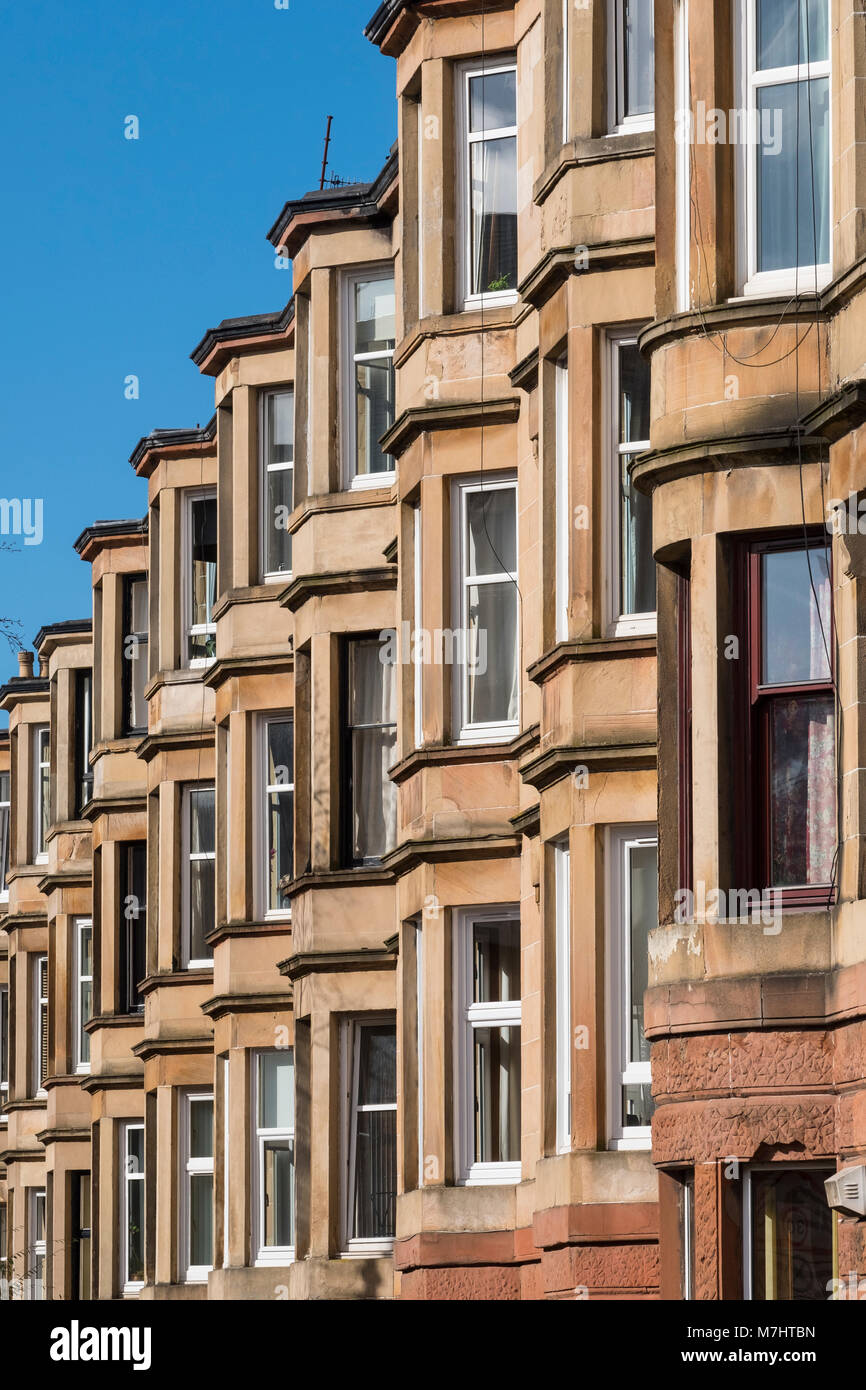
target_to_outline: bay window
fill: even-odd
[[[394,471],[394,459],[382,451],[379,441],[394,422],[395,381],[393,360],[396,341],[396,303],[393,270],[388,267],[380,270],[371,269],[345,276],[344,282],[344,384],[343,397],[345,468],[347,484],[354,487],[379,486],[390,482]]]
[[[749,1166],[744,1173],[744,1292],[746,1300],[767,1301],[826,1301],[835,1277],[834,1229],[835,1216],[827,1204],[824,1179],[836,1172],[835,1165],[825,1166],[799,1162],[791,1165]]]
[[[262,520],[261,531],[262,577],[267,580],[288,575],[291,571],[292,542],[287,523],[294,506],[294,392],[289,390],[265,392],[261,398],[260,429]]]
[[[649,1044],[644,1031],[644,995],[648,985],[649,931],[658,924],[658,843],[654,826],[612,828],[608,833],[607,856],[607,958],[609,1110],[608,1131],[611,1149],[649,1148],[651,1137],[652,1100]]]
[[[43,862],[47,857],[47,838],[50,825],[50,732],[48,726],[39,726],[34,731],[34,764],[33,773],[34,795],[34,858],[36,862]]]
[[[121,1124],[120,1135],[121,1148],[120,1239],[120,1281],[123,1293],[138,1292],[144,1284],[145,1133],[143,1124],[134,1122]]]
[[[147,727],[147,708],[144,693],[148,680],[148,582],[146,576],[129,576],[125,579],[124,596],[123,676],[122,683],[125,733],[145,731]]]
[[[635,458],[649,449],[650,395],[650,367],[638,350],[636,329],[608,333],[607,346],[610,450],[606,471],[607,494],[609,498],[608,618],[613,635],[628,635],[655,631],[656,577],[652,540],[652,500],[635,489],[630,475]]]
[[[460,150],[460,210],[463,294],[466,306],[515,303],[517,296],[517,70],[514,58],[479,59],[461,66],[458,71]]]
[[[85,1027],[93,1015],[93,925],[90,919],[78,919],[75,923],[75,968],[76,994],[74,1004],[74,1063],[76,1072],[85,1073],[90,1071],[90,1037]]]
[[[183,792],[183,864],[184,878],[183,955],[185,968],[205,968],[212,966],[212,951],[206,938],[215,926],[215,794],[213,786],[188,786]]]
[[[289,914],[290,900],[280,887],[281,880],[292,875],[293,847],[294,768],[293,756],[293,724],[290,718],[269,719],[263,720],[263,811],[265,827],[262,850],[265,860],[264,893],[264,909],[266,914]]]
[[[186,499],[186,551],[187,555],[185,581],[186,637],[186,651],[187,663],[190,667],[201,667],[211,664],[216,655],[216,627],[213,615],[216,598],[217,554],[217,499],[213,492],[189,494]]]
[[[390,1252],[395,1232],[395,1211],[397,1184],[397,1128],[396,1028],[392,1018],[351,1020],[346,1037],[346,1068],[348,1075],[349,1111],[347,1205],[347,1253],[358,1255]]]
[[[743,293],[818,292],[831,277],[830,226],[830,29],[828,0],[740,0],[737,12],[740,104],[747,118],[746,138],[741,140],[739,170],[742,236],[740,250]]]
[[[119,1011],[124,1014],[143,1012],[144,1002],[140,986],[146,974],[147,870],[145,841],[119,845],[120,881],[120,900],[123,917],[120,934],[120,990]]]
[[[503,478],[456,484],[453,498],[455,569],[455,666],[453,677],[455,727],[460,741],[473,742],[513,739],[519,728],[519,599],[517,581],[517,480]]]
[[[614,132],[621,133],[630,130],[652,129],[654,108],[654,0],[608,0],[609,66],[609,84],[611,96],[611,122]]]
[[[454,941],[455,1012],[455,1153],[458,1181],[464,1184],[501,1184],[521,1181],[521,1031],[520,918],[516,908],[497,908],[457,913]]]
[[[214,1101],[210,1094],[184,1094],[180,1096],[181,1106],[181,1278],[187,1282],[204,1282],[213,1265]]]
[[[397,817],[397,793],[388,773],[396,752],[396,669],[388,642],[375,637],[352,639],[347,643],[347,745],[345,759],[348,782],[345,798],[349,819],[347,832],[349,862],[356,865],[377,863],[396,843]]]
[[[283,1265],[294,1259],[295,1150],[294,1115],[294,1063],[292,1050],[257,1051],[254,1055],[254,1110],[255,1118],[254,1186],[256,1261],[259,1265]]]

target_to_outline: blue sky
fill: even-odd
[[[206,330],[224,318],[282,308],[291,295],[291,271],[277,270],[265,235],[286,199],[318,186],[326,116],[334,115],[331,168],[346,178],[370,179],[379,171],[396,136],[395,67],[361,33],[376,8],[376,0],[290,0],[287,11],[266,0],[30,0],[5,7],[0,52],[0,112],[3,134],[3,215],[0,219],[0,355],[0,498],[43,498],[43,542],[0,555],[0,615],[21,618],[26,647],[43,624],[90,614],[89,571],[71,547],[84,526],[97,519],[144,515],[147,489],[127,463],[136,441],[152,429],[203,425],[213,412],[213,382],[200,376],[188,355]],[[0,642],[0,682],[18,669],[14,656]],[[126,400],[123,383],[130,374],[140,378],[139,400]],[[140,139],[124,139],[125,117],[138,116]]]

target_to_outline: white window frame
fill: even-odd
[[[259,435],[260,537],[260,572],[263,583],[287,583],[292,578],[292,565],[288,570],[272,571],[267,569],[269,520],[266,516],[267,486],[269,473],[292,471],[292,501],[294,507],[294,439],[291,462],[268,463],[268,403],[270,399],[284,395],[292,396],[292,410],[294,423],[294,386],[287,385],[259,392]]]
[[[128,675],[128,684],[122,693],[128,695],[128,705],[123,712],[123,726],[130,734],[147,728],[147,702],[144,700],[144,725],[134,725],[131,720],[135,677],[135,665],[142,660],[147,668],[149,661],[149,626],[143,630],[133,629],[133,589],[135,585],[143,585],[149,611],[150,593],[150,583],[148,574],[142,572],[125,576],[124,617],[128,611],[130,630],[124,633],[124,649],[123,656],[131,665]],[[144,691],[148,681],[148,673],[145,669]],[[121,687],[126,684],[122,680]]]
[[[257,734],[259,752],[257,785],[256,810],[253,824],[254,840],[259,868],[257,889],[261,910],[260,915],[265,920],[287,921],[291,919],[291,905],[283,908],[272,908],[269,903],[269,875],[268,868],[270,848],[269,799],[271,795],[287,795],[294,799],[294,768],[289,769],[292,779],[291,783],[269,784],[267,780],[268,756],[268,731],[271,724],[286,723],[292,725],[292,735],[294,740],[294,723],[291,711],[270,711],[259,716]]]
[[[47,1262],[47,1229],[48,1213],[46,1188],[28,1188],[28,1225],[27,1238],[28,1250],[32,1262],[28,1271],[28,1288],[32,1301],[41,1301],[47,1298],[46,1282],[37,1278],[36,1271],[41,1262]],[[35,1240],[35,1232],[38,1227],[37,1210],[41,1202],[43,1210],[42,1219],[43,1239]]]
[[[624,113],[625,67],[625,32],[623,8],[625,0],[608,0],[607,25],[608,53],[609,122],[611,134],[618,135],[636,132],[649,132],[655,129],[655,111],[639,115],[629,116]]]
[[[522,1180],[522,1160],[499,1162],[480,1162],[475,1159],[473,1036],[475,1027],[522,1028],[522,1000],[479,1003],[473,1002],[473,925],[484,920],[500,921],[508,919],[520,922],[519,906],[508,904],[496,907],[458,909],[454,914],[453,961],[455,989],[454,1010],[454,1140],[456,1183],[461,1186],[514,1185]]]
[[[84,1025],[91,1020],[83,1018],[82,992],[84,984],[91,983],[91,1019],[93,1015],[94,998],[93,994],[94,974],[84,975],[82,971],[83,956],[82,939],[85,931],[90,931],[91,949],[91,967],[95,963],[93,953],[94,948],[93,923],[91,918],[82,917],[74,919],[75,977],[75,998],[73,1002],[74,1040],[74,1064],[76,1074],[90,1074],[91,1062],[83,1057]]]
[[[605,334],[604,399],[607,435],[606,463],[604,468],[603,493],[607,520],[606,531],[608,538],[604,597],[607,633],[611,637],[654,635],[657,629],[657,611],[625,615],[621,610],[623,600],[622,585],[623,545],[620,482],[622,459],[626,457],[635,458],[650,449],[650,440],[621,444],[619,415],[620,349],[636,343],[643,324],[632,324],[607,330]]]
[[[272,1141],[295,1144],[296,1126],[284,1128],[264,1128],[259,1126],[260,1085],[259,1078],[259,1059],[267,1053],[279,1054],[279,1049],[256,1049],[251,1054],[252,1077],[251,1082],[252,1104],[251,1109],[254,1151],[253,1156],[253,1181],[252,1186],[255,1263],[258,1267],[285,1266],[295,1261],[295,1246],[265,1246],[264,1173],[264,1163],[267,1144]],[[294,1071],[294,1049],[289,1048],[281,1050],[292,1058],[292,1113],[295,1118]],[[296,1211],[293,1211],[293,1228],[296,1234]]]
[[[472,263],[472,222],[470,206],[471,186],[470,174],[471,164],[469,151],[472,144],[513,136],[517,142],[520,117],[516,54],[507,54],[485,59],[480,57],[458,65],[455,74],[455,91],[457,99],[458,178],[457,239],[459,287],[465,310],[515,305],[519,298],[518,288],[478,293],[471,292]],[[511,71],[515,73],[516,106],[516,124],[512,127],[503,127],[469,134],[469,95],[471,79]]]
[[[769,1172],[787,1171],[794,1167],[814,1171],[824,1171],[829,1177],[834,1171],[833,1161],[809,1160],[797,1162],[792,1163],[754,1163],[745,1166],[743,1170],[743,1237],[742,1244],[743,1266],[743,1301],[752,1301],[754,1296],[753,1251],[753,1199],[752,1176],[755,1172]],[[831,1220],[835,1220],[835,1215],[831,1211]],[[783,1302],[786,1300],[771,1300]]]
[[[43,841],[42,823],[43,819],[43,808],[42,773],[47,767],[49,780],[48,786],[50,799],[51,745],[50,734],[50,727],[47,723],[35,726],[33,733],[33,754],[32,758],[33,776],[33,803],[34,811],[33,834],[33,863],[39,864],[48,862],[47,839]],[[43,758],[42,743],[44,737],[46,751]]]
[[[227,1055],[219,1059],[221,1065],[223,1104],[223,1193],[223,1268],[228,1268],[230,1263],[230,1173],[231,1169],[230,1150],[230,1057]]]
[[[657,827],[650,823],[608,827],[606,838],[606,962],[608,1018],[607,1041],[608,1148],[612,1150],[643,1150],[651,1147],[651,1126],[624,1126],[622,1122],[622,1099],[624,1087],[634,1085],[651,1085],[651,1064],[628,1062],[630,1011],[631,1006],[629,961],[630,943],[630,882],[627,870],[631,848],[658,847]]]
[[[680,137],[676,143],[676,278],[677,312],[687,312],[691,306],[690,264],[691,254],[691,147],[689,139]],[[690,109],[689,0],[678,0],[674,14],[675,96],[675,113],[684,113]]]
[[[9,1081],[9,1054],[10,1032],[9,997],[9,984],[5,982],[0,985],[0,1054],[5,1065],[4,1069],[0,1069],[0,1107],[8,1101]],[[0,1126],[8,1124],[8,1117],[0,1113]],[[0,1251],[0,1257],[5,1252]],[[5,1050],[3,1046],[5,1038]]]
[[[561,1154],[570,1152],[572,1143],[572,1003],[571,874],[569,842],[567,838],[554,844],[555,932],[555,1054],[556,1076],[556,1153]]]
[[[828,242],[831,262],[757,272],[757,146],[750,138],[740,142],[736,151],[735,206],[742,211],[736,218],[738,270],[741,297],[774,296],[778,294],[820,292],[832,279],[833,177],[833,135],[831,58],[823,61],[764,70],[761,79],[757,78],[757,17],[756,0],[738,0],[733,10],[735,87],[741,109],[750,113],[756,109],[757,91],[768,86],[826,78],[830,87],[828,200],[830,223]],[[828,56],[832,51],[832,16],[828,22]]]
[[[569,422],[569,372],[567,351],[555,364],[555,637],[557,642],[568,640],[569,630],[570,584],[569,545],[571,528]]]
[[[345,1184],[342,1206],[342,1258],[354,1258],[388,1256],[393,1252],[394,1238],[360,1238],[351,1236],[355,1180],[357,1117],[359,1113],[374,1111],[397,1111],[397,1093],[399,1089],[399,1074],[395,1079],[395,1102],[359,1106],[360,1032],[366,1026],[384,1025],[396,1028],[395,1012],[360,1015],[347,1019],[342,1032],[342,1050],[341,1065],[344,1082],[343,1132],[342,1137],[343,1162],[342,1167]]]
[[[182,576],[181,593],[183,605],[182,638],[183,647],[181,666],[187,669],[206,669],[214,664],[216,657],[190,657],[190,637],[212,635],[216,638],[217,627],[215,621],[202,624],[192,624],[190,620],[192,609],[193,504],[198,501],[218,499],[215,487],[204,487],[184,491],[182,503],[182,522],[183,532],[181,552],[182,556]],[[215,601],[217,596],[215,584]]]
[[[48,969],[48,955],[40,953],[34,956],[34,977],[32,982],[33,996],[33,1025],[34,1029],[33,1046],[33,1096],[41,1098],[48,1095],[42,1083],[43,1062],[48,1062],[43,1056],[42,1025],[43,1011],[46,1015],[46,1034],[47,1030],[48,990],[49,986]],[[45,967],[46,991],[43,995],[41,988],[41,979],[43,963]]]
[[[695,1170],[692,1168],[690,1180],[681,1181],[682,1203],[682,1257],[683,1261],[682,1294],[683,1301],[692,1301],[696,1298],[693,1275],[695,1199]]]
[[[190,1157],[191,1133],[191,1104],[198,1102],[209,1102],[213,1108],[213,1095],[211,1091],[195,1090],[180,1092],[180,1139],[181,1169],[179,1227],[180,1236],[179,1271],[181,1283],[205,1283],[214,1265],[190,1265],[191,1178],[198,1176],[210,1176],[213,1183],[215,1170],[214,1153],[205,1158],[194,1158]],[[216,1129],[213,1125],[214,1149],[216,1144]],[[212,1216],[212,1230],[215,1238],[215,1228]]]
[[[452,545],[454,626],[461,635],[463,646],[468,639],[468,590],[471,584],[505,583],[518,584],[518,571],[470,577],[466,575],[467,553],[466,543],[468,520],[467,498],[472,494],[506,490],[513,490],[515,510],[515,549],[519,564],[519,519],[517,477],[513,474],[508,476],[494,475],[456,481],[453,485],[452,500]],[[516,718],[512,721],[469,723],[466,717],[469,705],[467,652],[461,648],[461,659],[452,669],[453,720],[458,744],[473,744],[511,741],[519,733],[521,696],[520,599],[518,593],[517,674],[518,707]]]
[[[423,1188],[425,1184],[424,1121],[424,1077],[425,1063],[424,1030],[425,1015],[424,1002],[425,979],[424,960],[424,938],[422,918],[418,917],[415,922],[416,976],[416,1047],[417,1069],[417,1136],[418,1158],[418,1189]]]
[[[6,769],[0,774],[8,779],[9,785],[9,800],[0,800],[0,811],[5,810],[7,814],[6,823],[7,847],[9,858],[9,863],[6,867],[6,873],[11,869],[12,852],[11,839],[11,769]],[[0,903],[9,901],[9,890],[5,880],[6,874],[0,861]]]
[[[341,397],[343,473],[344,485],[351,490],[359,490],[392,487],[396,476],[396,468],[377,473],[361,474],[357,473],[357,431],[355,367],[357,363],[390,360],[392,366],[396,349],[360,354],[355,351],[355,288],[356,284],[380,280],[391,280],[395,287],[395,316],[396,312],[396,282],[394,261],[372,263],[344,272],[340,278],[340,292],[342,308]]]
[[[563,55],[562,68],[562,138],[563,144],[568,142],[570,135],[570,108],[571,62],[570,52],[571,34],[571,7],[575,0],[562,0],[562,51]]]
[[[193,860],[204,862],[209,861],[214,862],[214,875],[216,875],[216,818],[214,825],[214,850],[191,852],[191,797],[193,792],[213,792],[216,817],[215,785],[211,782],[194,783],[183,785],[181,802],[182,832],[182,911],[181,915],[182,947],[181,953],[183,970],[213,969],[213,957],[195,958],[191,956],[192,936],[191,902],[191,878],[190,867]]]
[[[414,625],[414,649],[413,654],[414,742],[416,748],[422,748],[424,740],[423,713],[423,645],[421,638],[423,619],[422,515],[420,499],[413,507],[413,559],[414,581],[413,607]]]
[[[144,1286],[144,1281],[133,1280],[129,1279],[129,1256],[130,1184],[136,1182],[145,1183],[145,1174],[144,1167],[139,1171],[133,1172],[130,1168],[129,1137],[132,1132],[141,1132],[143,1140],[145,1127],[143,1121],[130,1121],[121,1123],[120,1131],[121,1151],[122,1158],[120,1175],[121,1183],[120,1205],[121,1225],[120,1256],[120,1280],[122,1292],[126,1295],[138,1293]],[[142,1230],[142,1249],[143,1251],[144,1232]]]

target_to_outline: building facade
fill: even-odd
[[[866,18],[851,0],[717,0],[710,10],[692,0],[383,0],[365,34],[396,67],[398,140],[372,183],[324,188],[287,202],[268,233],[278,269],[291,263],[293,295],[283,311],[220,322],[192,353],[215,387],[215,418],[202,430],[155,430],[134,449],[144,519],[94,523],[75,543],[93,578],[92,617],[45,627],[0,693],[0,852],[5,867],[0,924],[0,1255],[9,1297],[181,1299],[829,1299],[866,1291],[864,1220],[830,1208],[824,1180],[866,1161],[866,859],[861,729],[860,476],[866,477],[866,197],[862,89],[866,76]]]

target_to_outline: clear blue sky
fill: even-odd
[[[291,295],[291,271],[278,271],[265,235],[285,201],[318,186],[326,116],[334,115],[331,168],[346,178],[370,179],[380,171],[396,134],[395,67],[362,36],[378,0],[291,0],[287,11],[266,0],[30,0],[4,6],[0,36],[0,107],[3,135],[0,301],[2,371],[0,375],[0,496],[44,499],[43,543],[0,554],[0,615],[20,617],[27,647],[41,625],[90,614],[89,570],[71,548],[82,528],[96,519],[144,515],[147,489],[127,463],[136,441],[152,429],[203,425],[213,413],[213,382],[200,376],[188,356],[205,331],[224,318],[280,309]],[[0,642],[0,683],[17,670],[17,661]],[[124,380],[131,373],[140,378],[140,399],[125,400]],[[141,122],[138,141],[124,139],[124,120],[132,114]]]

